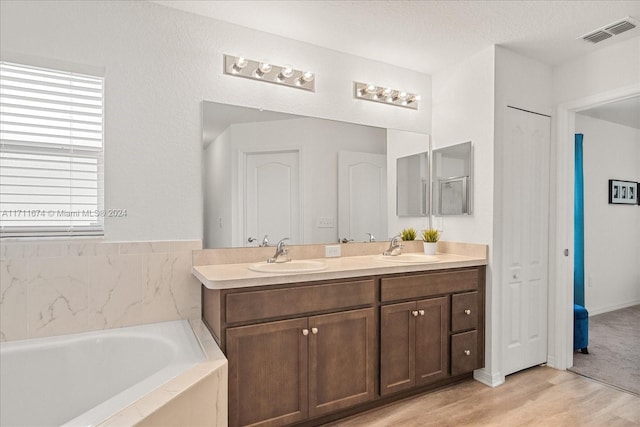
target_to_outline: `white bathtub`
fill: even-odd
[[[0,426],[89,426],[98,424],[206,358],[188,322],[184,320],[48,338],[0,343]]]

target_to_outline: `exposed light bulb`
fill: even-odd
[[[422,97],[418,94],[413,94],[415,95],[409,95],[407,102],[410,103],[416,102],[420,100],[421,98]]]
[[[272,70],[272,66],[270,64],[260,62],[262,63],[259,63],[258,67],[255,72],[256,76],[261,78]]]
[[[372,94],[376,92],[377,91],[377,87],[374,85],[367,85],[365,89],[364,90],[366,94]]]
[[[399,92],[398,97],[399,99],[404,100],[407,98],[407,93],[405,92]]]
[[[390,97],[392,93],[393,92],[391,88],[384,88],[382,92],[382,95],[386,98]]]
[[[304,84],[313,81],[315,77],[313,73],[308,71],[304,71],[299,79],[300,84]]]
[[[281,70],[277,77],[278,80],[281,81],[287,78],[291,78],[294,73],[294,72],[293,68],[289,65],[285,65]]]
[[[236,60],[232,66],[232,67],[235,72],[239,72],[248,65],[248,61],[246,58],[242,57],[237,57]]]

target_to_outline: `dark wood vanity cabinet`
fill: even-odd
[[[484,365],[484,266],[446,270],[262,287],[216,290],[203,288],[203,318],[229,360],[229,426],[251,426],[317,425],[342,415],[367,409],[394,399],[469,377],[472,371]]]
[[[380,392],[382,396],[425,385],[473,371],[483,366],[484,340],[484,267],[381,278],[380,337]],[[478,331],[480,318],[482,318],[482,330]]]
[[[216,333],[225,337],[223,341],[229,364],[229,426],[282,426],[331,413],[374,399],[377,355],[377,336],[374,281],[370,279],[271,289],[225,291],[214,300],[224,301],[224,316],[219,321],[221,328]],[[271,319],[285,316],[294,318],[279,320]],[[314,312],[321,314],[307,315]]]
[[[380,394],[384,395],[422,385],[448,377],[449,301],[447,296],[411,302],[387,305],[380,307],[381,319],[380,380]]]

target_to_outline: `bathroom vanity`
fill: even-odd
[[[321,259],[328,266],[321,271],[281,274],[250,271],[251,263],[194,266],[193,271],[202,283],[203,318],[229,361],[229,426],[257,425],[272,426],[297,425],[316,425],[401,398],[472,377],[473,370],[484,366],[484,319],[486,254],[481,256],[483,245],[475,256],[445,253],[421,263],[419,254],[405,257],[409,262],[382,259],[379,255],[370,255]]]

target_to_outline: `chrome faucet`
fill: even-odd
[[[273,257],[267,259],[267,263],[279,263],[291,261],[291,259],[287,255],[289,250],[285,246],[285,241],[290,239],[288,238],[283,238],[277,243],[276,247],[276,251]],[[284,257],[284,259],[281,258]]]
[[[369,237],[369,242],[375,242],[376,240],[375,236],[371,233],[366,233]]]
[[[402,237],[398,234],[391,239],[389,248],[384,252],[383,253],[384,256],[396,256],[401,254],[401,251],[403,247],[403,245],[399,243],[401,238]]]

